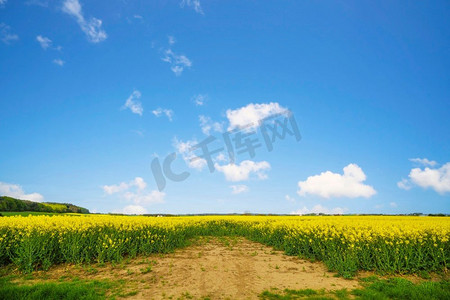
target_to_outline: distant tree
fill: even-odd
[[[40,212],[68,213],[72,212],[75,213],[81,213],[85,214],[90,213],[88,209],[71,204],[65,203],[64,204],[58,203],[42,203],[25,200],[16,199],[11,197],[5,196],[0,196],[0,211],[9,212],[21,212],[25,211]]]

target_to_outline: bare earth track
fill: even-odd
[[[270,247],[241,238],[203,238],[196,241],[193,246],[178,250],[169,254],[156,254],[144,258],[140,257],[119,265],[105,264],[100,266],[84,267],[69,265],[56,266],[45,272],[39,272],[48,280],[56,280],[62,277],[88,279],[104,279],[117,280],[122,279],[126,281],[125,290],[132,293],[126,299],[180,299],[189,298],[200,299],[204,298],[217,299],[258,299],[258,295],[263,291],[271,288],[284,289],[323,289],[331,291],[345,288],[349,290],[359,287],[357,280],[348,280],[338,277],[334,277],[334,273],[328,272],[326,267],[320,262],[314,263],[294,257],[288,256],[279,251],[275,251]]]

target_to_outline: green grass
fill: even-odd
[[[316,290],[308,289],[296,290],[286,289],[280,292],[276,289],[272,289],[272,291],[265,291],[259,295],[260,299],[269,300],[282,300],[299,299],[303,298],[314,299],[332,299],[334,298],[324,296],[327,294],[324,290]]]
[[[8,278],[0,278],[0,300],[7,299],[45,300],[58,300],[62,299],[75,300],[82,299],[86,300],[91,299],[106,299],[105,293],[113,286],[111,283],[102,281],[79,281],[75,280],[70,282],[51,283],[19,284],[12,283]]]
[[[363,299],[426,299],[430,300],[435,299],[450,299],[450,282],[446,280],[438,282],[426,281],[416,284],[413,283],[405,279],[399,278],[391,278],[393,279],[381,280],[376,279],[369,283],[365,283],[365,288],[352,291],[352,294]]]
[[[260,299],[269,300],[313,299],[350,299],[354,298],[359,299],[381,300],[388,299],[408,300],[413,299],[441,300],[450,299],[450,282],[446,280],[438,282],[426,281],[416,284],[401,278],[396,278],[381,280],[375,277],[371,277],[361,280],[363,288],[350,291],[344,289],[330,292],[323,290],[313,290],[309,289],[297,290],[292,290],[286,289],[282,291],[275,289],[269,291],[265,291],[259,295]]]

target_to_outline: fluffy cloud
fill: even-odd
[[[217,162],[214,167],[220,172],[224,173],[226,180],[234,182],[248,180],[251,173],[255,173],[259,179],[266,179],[267,175],[263,172],[270,169],[270,165],[267,161],[257,162],[246,160],[239,164],[235,164],[219,165]]]
[[[195,159],[197,156],[191,151],[192,147],[196,145],[197,141],[193,140],[189,140],[185,142],[179,140],[175,137],[173,141],[173,145],[178,153],[181,154],[184,160],[189,167],[194,169],[201,170],[208,164],[204,158]]]
[[[148,205],[158,203],[164,203],[165,193],[156,190],[148,191],[146,189],[147,185],[143,178],[137,176],[135,179],[129,182],[122,182],[118,184],[112,185],[106,185],[102,186],[102,188],[106,194],[110,195],[117,194],[128,201],[132,202],[136,205]]]
[[[190,68],[192,65],[192,61],[189,59],[184,55],[179,55],[174,53],[171,49],[168,49],[164,51],[164,55],[161,59],[165,62],[169,63],[171,65],[171,69],[173,73],[177,76],[180,76],[185,68]]]
[[[41,47],[45,50],[50,47],[51,47],[52,43],[52,42],[49,38],[38,35],[36,38],[36,39],[39,43]]]
[[[199,0],[182,0],[180,4],[180,5],[182,8],[186,6],[191,8],[195,10],[196,12],[200,14],[204,14]]]
[[[169,45],[171,45],[175,44],[176,40],[173,36],[168,36],[168,41]]]
[[[411,158],[413,159],[408,159],[412,162],[417,163],[421,165],[428,166],[433,166],[437,165],[437,162],[435,161],[431,161],[426,158],[420,159],[422,158]]]
[[[152,111],[152,113],[157,117],[159,117],[164,114],[169,120],[170,121],[172,121],[173,113],[173,111],[169,109],[158,108]]]
[[[329,171],[323,172],[319,175],[310,176],[304,181],[299,181],[298,184],[299,188],[298,193],[300,196],[304,196],[308,194],[315,195],[325,198],[336,197],[346,197],[350,198],[363,197],[368,198],[376,194],[376,192],[372,186],[362,184],[366,180],[366,176],[360,167],[355,164],[350,164],[343,169],[343,175]]]
[[[15,34],[11,33],[11,27],[3,23],[0,23],[0,38],[2,42],[8,45],[12,43],[11,42],[17,41],[19,38],[17,34]]]
[[[157,190],[153,190],[153,191],[145,193],[139,192],[127,192],[123,195],[125,199],[126,199],[135,203],[136,204],[141,204],[146,205],[158,203],[164,203],[164,199],[166,194]]]
[[[65,63],[66,62],[60,59],[54,59],[53,62],[55,64],[62,67]]]
[[[409,181],[410,180],[404,179],[400,180],[402,181],[397,182],[397,185],[400,189],[409,190],[413,187],[412,186]]]
[[[450,161],[438,168],[433,168],[425,167],[424,169],[418,168],[414,168],[410,170],[409,176],[409,180],[403,179],[397,183],[398,187],[406,190],[410,189],[412,185],[416,185],[425,189],[430,188],[441,194],[444,194],[450,192]],[[436,165],[434,164],[430,164],[428,160],[428,165]]]
[[[125,191],[133,187],[135,187],[139,190],[144,190],[147,186],[143,178],[139,177],[136,177],[135,179],[127,183],[128,182],[122,182],[118,184],[114,185],[105,185],[102,187],[105,193],[110,194],[108,195]]]
[[[229,109],[225,112],[229,122],[229,126],[228,131],[236,128],[242,129],[243,128],[254,128],[259,126],[259,122],[263,119],[270,116],[275,114],[287,112],[287,109],[279,105],[279,103],[271,102],[272,103],[255,104],[251,103],[244,107],[239,108],[234,110]]]
[[[193,97],[193,101],[195,104],[195,105],[199,106],[203,106],[205,103],[207,99],[207,95],[198,94]]]
[[[244,185],[231,185],[230,187],[232,190],[232,194],[238,194],[246,192],[248,192],[249,189],[248,186]]]
[[[7,196],[23,200],[28,200],[36,202],[41,202],[45,199],[44,198],[41,194],[37,193],[26,194],[23,190],[21,186],[16,184],[12,184],[1,182],[0,183],[0,195],[5,196]]]
[[[125,207],[124,207],[121,213],[125,214],[134,215],[139,215],[146,214],[147,212],[147,211],[144,207],[137,205],[130,205]]]
[[[315,205],[312,209],[308,209],[306,206],[296,211],[291,212],[291,214],[297,215],[312,214],[321,214],[319,213],[326,214],[343,214],[343,213],[348,210],[345,208],[337,207],[330,209],[327,208],[319,204]]]
[[[129,108],[130,109],[132,113],[138,114],[142,116],[143,112],[143,108],[141,103],[138,99],[142,98],[141,97],[141,93],[137,90],[135,90],[128,98],[122,108],[123,109]]]
[[[210,119],[212,118],[202,115],[199,116],[200,126],[202,131],[205,135],[209,135],[211,130],[213,130],[217,132],[222,132],[223,130],[223,123],[215,122],[214,122]]]
[[[81,5],[78,0],[65,0],[63,4],[62,11],[74,17],[80,27],[87,37],[90,42],[96,43],[104,41],[107,37],[106,32],[102,28],[102,20],[93,17],[88,20],[86,20],[83,14]]]

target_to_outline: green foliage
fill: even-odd
[[[12,283],[6,278],[0,278],[0,300],[14,299],[35,300],[58,300],[62,299],[75,300],[84,299],[82,300],[106,299],[105,295],[106,291],[111,288],[111,284],[107,282],[95,281],[88,282],[82,281],[78,281],[55,283],[39,283],[31,285],[27,284],[16,284]]]
[[[399,278],[393,278],[385,280],[380,280],[375,277],[371,277],[360,280],[365,288],[348,291],[344,289],[334,291],[316,290],[307,289],[299,290],[292,290],[286,289],[282,291],[275,289],[269,291],[265,291],[259,295],[259,299],[272,300],[309,299],[369,299],[378,300],[391,299],[408,300],[412,299],[420,300],[424,299],[431,300],[450,299],[450,282],[445,280],[438,282],[426,281],[421,283],[415,284],[405,279]]]
[[[11,197],[4,196],[0,196],[0,212],[32,212],[55,213],[80,213],[84,214],[89,213],[89,210],[72,204],[64,203],[52,203],[50,202],[46,203],[32,202],[34,201],[16,199]]]
[[[398,278],[391,278],[393,279],[381,280],[374,280],[373,282],[366,284],[364,289],[359,289],[352,291],[352,294],[358,298],[367,299],[419,299],[426,299],[430,300],[437,299],[450,299],[450,282],[446,280],[438,282],[426,281],[416,284],[414,284],[406,279]]]

